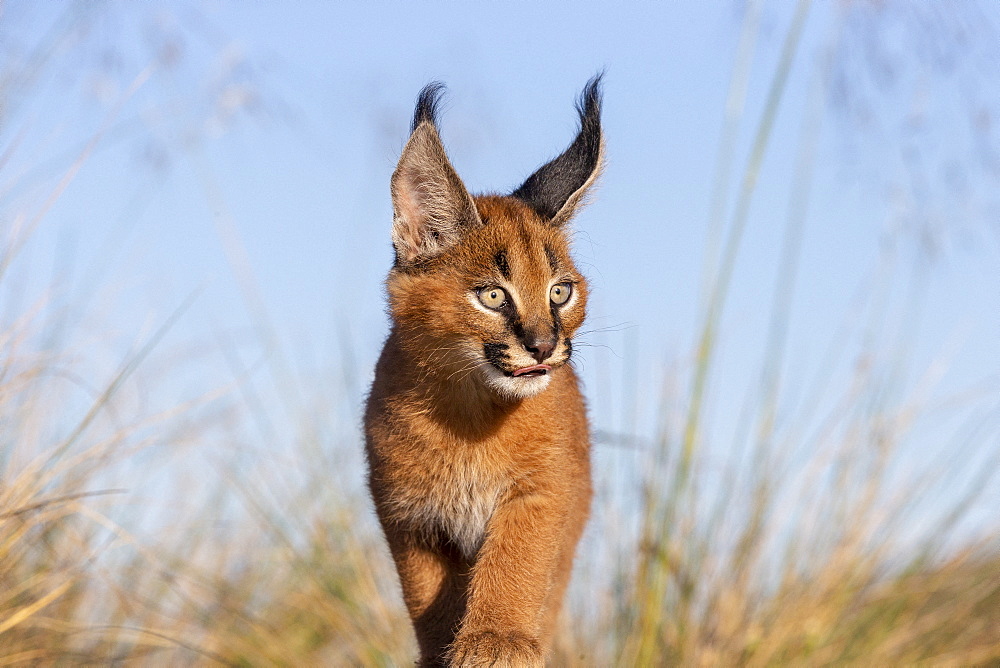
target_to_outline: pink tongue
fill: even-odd
[[[546,372],[550,371],[552,367],[546,364],[540,364],[532,366],[526,367],[514,371],[512,375],[516,377],[521,375],[528,374],[534,372]]]

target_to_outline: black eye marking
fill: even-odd
[[[553,327],[553,333],[557,339],[562,329],[561,318],[559,312],[559,306],[550,302],[550,313],[552,317]]]
[[[516,338],[521,339],[525,337],[525,331],[519,315],[515,310],[509,313],[506,313],[508,326]]]
[[[507,280],[511,279],[510,269],[505,250],[500,250],[495,255],[494,260],[497,267],[503,277]]]
[[[549,245],[545,245],[544,249],[551,270],[554,274],[558,272],[559,263],[558,258],[553,250]]]

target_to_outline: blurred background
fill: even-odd
[[[382,283],[391,263],[389,178],[407,135],[416,93],[430,80],[449,86],[440,128],[452,162],[471,192],[506,192],[567,146],[577,129],[573,104],[586,79],[603,70],[608,165],[592,203],[574,221],[574,251],[594,293],[577,357],[591,411],[597,491],[553,665],[922,663],[984,665],[1000,660],[1000,464],[1000,9],[991,3],[801,2],[566,3],[1,3],[0,18],[0,641],[2,663],[87,662],[404,665],[416,652],[393,570],[364,490],[360,413],[387,324]]]

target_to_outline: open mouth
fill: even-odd
[[[512,372],[512,377],[520,377],[543,376],[547,374],[553,368],[549,365],[545,364],[539,364],[518,369]]]

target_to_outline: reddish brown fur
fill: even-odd
[[[552,276],[541,244],[548,243],[565,267],[572,268],[565,236],[513,198],[479,197],[475,204],[486,224],[438,259],[432,269],[417,273],[391,272],[388,285],[394,325],[380,357],[366,415],[372,494],[403,584],[404,598],[415,626],[424,665],[436,665],[450,644],[455,665],[474,665],[474,657],[507,659],[493,665],[541,665],[571,569],[574,549],[585,524],[591,495],[586,412],[574,370],[566,365],[554,369],[549,387],[535,397],[510,401],[485,387],[463,357],[451,354],[450,347],[463,339],[489,336],[498,324],[468,305],[468,289],[490,276],[496,250],[507,249],[515,282],[545,299],[545,314],[535,302],[531,317],[547,317],[547,286]],[[440,503],[442,515],[451,511],[453,486],[463,481],[472,493],[499,491],[483,544],[475,555],[464,555],[427,516],[426,504]],[[587,285],[573,269],[580,307],[562,325],[569,334],[582,322]]]

